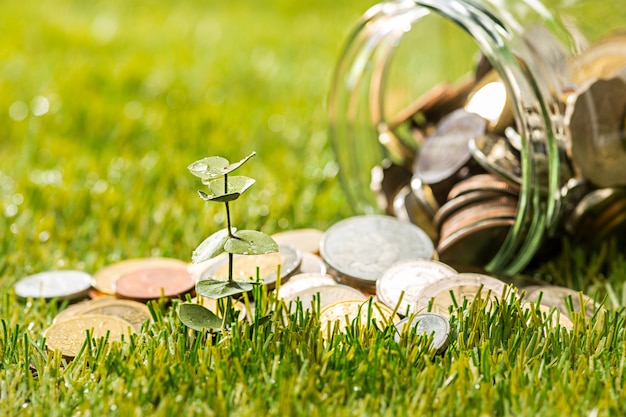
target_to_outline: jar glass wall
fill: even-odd
[[[624,136],[626,105],[620,93],[626,86],[626,35],[618,31],[626,24],[626,11],[614,2],[568,1],[551,2],[513,1],[424,0],[383,2],[368,10],[356,27],[339,62],[330,99],[331,134],[346,195],[356,213],[365,213],[381,210],[417,223],[435,240],[442,259],[461,268],[465,265],[479,266],[493,272],[516,273],[523,269],[551,237],[567,232],[581,239],[597,239],[625,221],[609,214],[626,212],[626,199],[621,191],[626,182],[626,143]],[[603,207],[602,220],[592,220],[599,208]],[[591,237],[582,229],[597,229]]]

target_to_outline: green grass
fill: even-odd
[[[146,1],[3,1],[0,16],[0,375],[0,415],[72,416],[183,415],[290,415],[327,416],[369,415],[582,416],[624,415],[625,349],[626,262],[623,247],[611,240],[590,253],[569,247],[562,256],[540,267],[536,273],[548,281],[606,297],[607,311],[590,320],[576,315],[573,332],[556,329],[509,297],[489,311],[476,302],[471,309],[455,311],[452,320],[453,337],[447,351],[438,357],[429,352],[425,340],[394,342],[390,328],[355,328],[324,343],[316,316],[298,312],[286,318],[269,297],[264,305],[273,318],[263,325],[243,323],[228,335],[209,336],[186,332],[170,308],[155,306],[156,322],[122,344],[88,343],[80,357],[70,363],[44,349],[43,332],[64,304],[17,300],[11,285],[29,273],[59,268],[81,269],[91,272],[120,259],[159,255],[189,260],[194,247],[224,222],[224,214],[194,196],[198,183],[186,170],[188,164],[206,155],[221,155],[234,161],[256,150],[258,156],[245,166],[258,182],[232,212],[235,225],[271,233],[299,227],[326,228],[349,213],[339,185],[328,137],[326,101],[333,69],[347,35],[358,18],[374,1]],[[37,96],[48,98],[49,111],[37,117]]]

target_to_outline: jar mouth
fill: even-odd
[[[558,191],[562,182],[561,152],[553,123],[556,106],[552,102],[553,87],[537,76],[543,71],[532,59],[539,58],[531,43],[507,22],[501,21],[491,12],[472,3],[459,0],[390,1],[376,6],[366,13],[354,33],[337,69],[330,99],[331,136],[340,167],[340,177],[349,200],[357,212],[370,212],[375,201],[371,186],[371,170],[386,160],[414,175],[426,142],[436,127],[424,128],[419,138],[415,126],[428,126],[428,117],[442,119],[458,107],[472,113],[480,112],[466,103],[480,107],[480,93],[488,95],[482,106],[489,125],[484,137],[475,133],[474,150],[467,150],[474,165],[462,165],[466,172],[456,173],[455,181],[486,171],[497,175],[494,167],[480,166],[480,151],[486,161],[491,157],[485,150],[488,144],[495,150],[497,140],[487,137],[495,132],[515,145],[507,151],[517,153],[518,171],[514,178],[504,178],[511,183],[518,182],[519,192],[513,217],[510,206],[501,209],[493,220],[493,233],[482,232],[490,226],[483,218],[472,224],[476,229],[475,239],[492,239],[500,248],[488,250],[480,262],[491,273],[514,274],[522,270],[532,259],[542,242],[546,231],[558,219]],[[411,181],[411,174],[402,177],[403,184],[387,192],[394,195]],[[477,90],[477,84],[488,75],[494,79]],[[498,110],[494,98],[498,95],[500,117],[489,115],[489,111]],[[429,183],[431,189],[448,190],[440,182]],[[498,127],[504,111],[508,112],[509,121]],[[413,107],[428,110],[412,112],[410,102],[420,97]],[[453,57],[446,53],[453,50],[462,52]],[[469,232],[460,228],[454,237]],[[502,92],[508,99],[502,102]],[[363,143],[372,137],[370,145]],[[386,210],[393,214],[393,207]]]

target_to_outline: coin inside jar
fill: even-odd
[[[432,259],[434,252],[434,245],[426,233],[415,225],[401,221],[390,216],[372,215],[365,215],[352,217],[341,221],[330,227],[325,233],[320,246],[322,257],[331,268],[341,275],[341,279],[361,289],[365,288],[374,289],[376,280],[380,278],[384,270],[396,262],[409,259]]]

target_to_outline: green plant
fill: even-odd
[[[221,318],[200,304],[190,303],[184,303],[179,306],[179,318],[186,326],[199,331],[206,329],[214,330],[225,327],[231,318],[232,314],[232,296],[248,292],[252,290],[254,286],[260,284],[258,276],[256,281],[233,280],[233,267],[234,255],[260,255],[278,251],[278,245],[271,237],[264,233],[254,230],[238,230],[232,226],[231,221],[229,203],[237,199],[255,183],[254,179],[244,176],[229,176],[229,174],[240,167],[256,154],[254,152],[243,159],[232,164],[224,158],[217,156],[207,157],[191,164],[188,168],[192,174],[200,178],[207,187],[209,192],[199,191],[200,197],[206,201],[225,203],[227,227],[212,234],[208,237],[197,247],[192,256],[192,262],[198,263],[211,259],[225,252],[228,252],[228,280],[213,278],[199,281],[196,286],[196,291],[198,295],[218,300],[227,297],[227,305]]]

